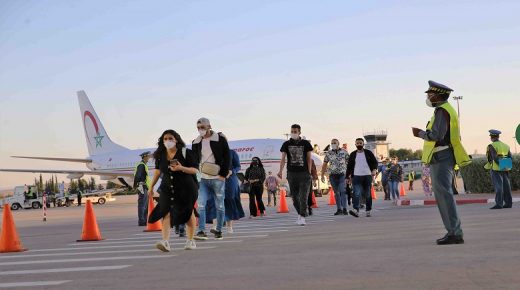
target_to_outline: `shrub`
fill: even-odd
[[[489,170],[484,169],[484,165],[488,162],[485,158],[481,158],[477,159],[473,159],[473,162],[468,166],[462,168],[461,173],[467,190],[473,193],[490,193],[494,192],[490,174]],[[520,190],[520,156],[516,154],[513,158],[513,168],[510,174],[511,184],[512,190]]]

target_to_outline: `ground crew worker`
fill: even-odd
[[[434,193],[443,223],[448,233],[442,238],[436,241],[438,245],[457,244],[463,244],[464,242],[460,219],[457,212],[456,204],[453,194],[453,186],[454,166],[457,164],[462,167],[467,165],[472,162],[461,143],[460,138],[459,126],[457,113],[448,101],[450,94],[453,90],[446,86],[429,80],[429,89],[424,93],[427,93],[426,105],[435,108],[434,115],[426,127],[426,131],[416,128],[412,128],[414,136],[424,139],[424,143],[422,160],[424,164],[429,164],[431,169],[431,176]]]
[[[487,156],[488,162],[484,167],[485,169],[490,170],[493,184],[496,195],[495,200],[496,204],[491,209],[511,208],[512,206],[511,184],[509,174],[509,172],[512,168],[512,154],[508,145],[499,140],[500,130],[489,130],[490,136],[492,143],[488,145],[486,154]]]
[[[147,226],[148,201],[148,197],[147,193],[150,186],[151,180],[149,176],[149,172],[147,164],[149,160],[151,155],[151,151],[147,151],[140,154],[142,160],[135,164],[134,181],[133,188],[138,190],[138,226]]]

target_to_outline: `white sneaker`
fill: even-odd
[[[366,211],[366,217],[371,217],[371,211]]]
[[[297,218],[296,224],[301,225],[301,218],[302,218],[299,214],[298,216],[298,220]]]
[[[306,224],[305,217],[302,216],[300,220],[300,224],[301,226],[305,226]]]
[[[156,243],[156,248],[164,252],[170,252],[171,250],[169,242],[165,240],[161,240]]]
[[[186,244],[184,249],[187,250],[195,250],[196,248],[196,244],[194,240],[187,240]]]
[[[233,228],[231,227],[227,227],[227,233],[229,234],[233,234],[234,232]]]

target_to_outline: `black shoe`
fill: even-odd
[[[360,208],[363,209],[365,208],[365,205],[361,204],[363,205],[360,205]]]
[[[359,215],[357,211],[351,210],[350,209],[349,214],[357,218],[359,218]]]
[[[504,208],[512,208],[512,205],[506,205],[504,206],[502,207]]]
[[[343,209],[342,214],[344,215],[348,215],[348,213],[347,209]]]
[[[212,234],[216,234],[217,232],[217,230],[212,228],[210,231]]]
[[[442,245],[459,244],[464,244],[464,240],[462,236],[450,235],[446,235],[446,236],[436,241],[437,245]]]
[[[223,239],[222,232],[220,231],[217,232],[213,235],[215,235],[215,239],[217,240],[221,240]]]
[[[140,223],[140,224],[137,225],[139,226],[146,226],[146,222],[145,224]]]
[[[491,208],[489,209],[502,209],[502,207],[497,205],[496,205]]]
[[[184,231],[180,231],[179,234],[180,239],[181,238],[186,237],[186,232]]]
[[[312,216],[313,215],[313,211],[311,207],[310,208],[309,206],[308,211],[309,216]]]
[[[334,214],[334,216],[343,215],[343,211],[339,210],[337,210]]]
[[[200,231],[194,236],[195,241],[196,240],[207,240],[208,238],[206,234],[204,233],[206,232]]]
[[[179,228],[177,227],[175,227],[175,234],[179,234]]]

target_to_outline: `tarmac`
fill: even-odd
[[[236,223],[234,234],[224,234],[224,240],[198,241],[196,251],[183,250],[185,240],[172,235],[173,253],[162,253],[153,246],[161,233],[144,233],[142,227],[137,227],[136,196],[118,196],[116,202],[93,206],[104,241],[76,243],[81,235],[84,207],[49,208],[46,222],[42,221],[41,210],[26,210],[13,212],[18,232],[24,246],[30,250],[25,252],[0,254],[0,288],[41,289],[520,289],[520,227],[520,203],[515,203],[513,209],[489,210],[489,204],[466,204],[458,207],[464,232],[465,245],[435,246],[435,239],[442,237],[445,233],[437,208],[433,206],[414,206],[400,207],[382,199],[382,193],[378,193],[378,199],[374,203],[373,216],[356,218],[349,216],[332,216],[337,207],[327,205],[329,196],[318,198],[319,206],[308,220],[307,226],[296,226],[296,214],[288,198],[290,214],[277,214],[275,208],[268,208],[267,217],[241,220]],[[420,198],[420,192],[410,192],[409,197]],[[244,209],[248,210],[244,199]]]

